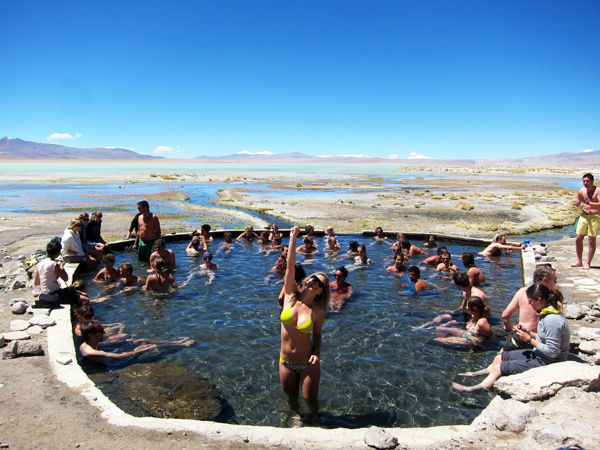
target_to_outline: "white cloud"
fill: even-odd
[[[102,148],[109,149],[114,149],[117,147],[111,146],[106,146]]]
[[[433,159],[433,158],[426,156],[420,155],[415,152],[412,152],[408,155],[410,156],[406,159]]]
[[[54,133],[47,138],[47,140],[60,140],[69,139],[73,139],[75,138],[71,135],[67,133],[59,134],[61,133]]]
[[[82,134],[76,133],[75,136],[77,138],[82,137]]]
[[[398,159],[399,154],[397,153],[395,154],[390,155],[388,159]]]
[[[319,155],[316,157],[323,158],[331,158],[334,156],[324,155]]]
[[[236,153],[236,154],[241,155],[273,155],[274,153],[267,151],[254,153],[247,151],[241,151]]]
[[[592,152],[595,150],[589,149],[585,149],[587,150],[583,150],[582,153],[587,153]]]
[[[160,154],[163,153],[170,153],[177,152],[179,151],[172,148],[164,146],[158,146],[154,151],[154,153]]]
[[[372,157],[361,155],[351,154],[347,154],[345,155],[338,155],[338,157],[346,157],[363,158],[372,158]]]

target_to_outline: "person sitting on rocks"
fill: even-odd
[[[254,230],[252,226],[247,226],[244,232],[237,237],[237,240],[247,240],[252,241],[252,240],[260,238],[260,237]]]
[[[207,245],[211,240],[212,242],[213,238],[210,234],[211,226],[208,224],[204,224],[199,228],[201,229],[196,229],[191,232],[190,235],[191,237],[195,237],[197,236],[203,238]]]
[[[403,272],[407,270],[407,267],[404,262],[404,254],[401,252],[399,252],[395,254],[394,260],[394,264],[386,269],[388,272],[397,273]]]
[[[64,262],[68,264],[83,264],[84,269],[88,271],[95,267],[98,261],[95,258],[84,252],[79,233],[83,226],[82,222],[78,219],[72,219],[69,225],[65,230],[62,237],[61,242],[62,247],[61,252]]]
[[[163,259],[159,257],[156,257],[151,264],[154,274],[149,276],[146,280],[144,290],[151,290],[159,292],[169,292],[169,285],[175,289],[179,289],[172,274],[166,271],[166,265]]]
[[[471,252],[464,252],[462,255],[462,260],[463,266],[467,269],[467,273],[470,281],[472,285],[480,285],[485,283],[485,277],[482,271],[476,266],[474,256]]]
[[[527,245],[515,246],[506,244],[506,236],[499,234],[495,236],[494,241],[486,249],[479,253],[480,255],[487,256],[499,256],[502,254],[502,250],[506,249],[508,254],[514,250],[519,250],[524,249]]]
[[[166,249],[166,241],[162,238],[156,240],[155,245],[156,252],[152,253],[150,257],[150,261],[151,265],[154,260],[158,258],[162,258],[165,264],[165,270],[172,271],[176,271],[176,260],[174,252],[171,250]]]
[[[110,253],[103,256],[102,260],[105,265],[105,268],[101,269],[95,277],[93,281],[102,281],[110,283],[119,280],[121,276],[119,270],[114,267],[115,262],[115,258],[113,254]]]
[[[87,227],[91,223],[89,215],[86,213],[82,213],[79,215],[79,219],[82,224],[82,226],[78,233],[81,241],[82,247],[85,253],[93,257],[98,261],[100,261],[105,253],[110,252],[110,248],[105,244],[100,242],[94,241],[88,236]]]
[[[314,244],[314,239],[308,236],[304,238],[304,245],[300,246],[296,249],[296,252],[300,254],[309,255],[313,254],[318,253],[318,249]]]
[[[141,278],[137,276],[133,275],[133,266],[129,263],[125,263],[120,266],[121,277],[121,281],[127,286],[137,286],[143,284]]]
[[[526,293],[529,302],[540,318],[536,332],[521,327],[514,329],[520,340],[534,346],[533,350],[524,349],[503,352],[497,356],[488,368],[475,372],[460,373],[459,375],[471,377],[488,375],[482,382],[474,386],[466,386],[456,383],[452,383],[453,388],[462,392],[470,392],[483,389],[491,389],[496,381],[502,376],[517,374],[524,372],[530,369],[558,362],[566,361],[569,353],[571,336],[569,325],[567,320],[562,313],[563,295],[558,291],[550,288],[539,282],[527,288]]]
[[[448,276],[455,274],[459,272],[457,266],[451,263],[451,257],[450,253],[442,253],[440,258],[440,262],[437,267],[437,272],[441,272],[443,275]]]
[[[64,282],[68,281],[68,275],[64,268],[64,265],[60,264],[55,261],[61,252],[61,243],[56,241],[52,241],[47,244],[46,249],[47,257],[36,265],[34,280],[34,284],[40,287],[40,294],[57,295],[60,304],[80,305],[89,304],[89,299],[86,294],[75,289],[65,288],[61,288],[57,278],[61,278]]]
[[[509,333],[514,333],[516,329],[523,329],[537,332],[538,322],[539,319],[536,311],[529,302],[526,293],[528,287],[523,287],[517,291],[513,298],[502,314],[502,319],[505,331]],[[538,265],[534,272],[534,283],[541,283],[550,289],[554,289],[556,285],[557,280],[555,271],[550,266],[542,265]],[[501,351],[509,351],[521,349],[533,349],[533,346],[521,340],[515,335],[509,335],[506,342]],[[519,322],[517,326],[513,326],[511,322],[512,315],[519,310]]]
[[[83,357],[98,362],[104,362],[104,358],[112,358],[121,359],[160,347],[188,347],[194,344],[195,341],[187,337],[178,340],[173,342],[164,340],[150,339],[127,339],[119,343],[122,350],[124,345],[132,350],[120,353],[108,352],[97,349],[103,340],[105,332],[104,327],[96,320],[92,320],[84,323],[81,327],[81,335],[84,342],[79,347],[80,352]],[[106,342],[105,345],[110,344],[110,342]]]
[[[202,254],[206,251],[208,251],[208,246],[207,248],[206,242],[202,237],[198,236],[194,236],[191,241],[188,245],[186,249],[186,253],[191,256],[198,256]],[[202,249],[200,246],[201,242],[203,247]]]

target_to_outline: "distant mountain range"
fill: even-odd
[[[37,143],[14,138],[4,137],[0,142],[0,159],[62,159],[71,160],[76,159],[119,160],[143,160],[166,159],[158,156],[143,155],[128,149],[120,148],[73,148],[55,144]]]
[[[373,158],[356,155],[343,155],[332,157],[316,157],[297,152],[273,154],[269,152],[255,153],[243,152],[231,155],[214,157],[206,156],[197,156],[194,161],[205,162],[292,163],[296,162],[309,163],[343,163],[411,165],[467,165],[484,164],[515,165],[550,166],[585,166],[600,165],[600,151],[587,151],[578,153],[572,153],[568,152],[552,155],[529,157],[514,159],[447,159],[443,160],[424,158],[390,159],[386,158]],[[38,143],[26,141],[16,138],[3,137],[0,141],[0,159],[62,159],[69,160],[86,159],[109,160],[167,160],[167,158],[157,156],[145,155],[123,148],[75,148],[54,144]]]

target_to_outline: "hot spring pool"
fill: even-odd
[[[498,336],[480,352],[462,351],[433,344],[434,331],[410,331],[412,327],[432,319],[439,310],[458,308],[461,300],[460,291],[430,268],[421,265],[422,278],[435,286],[435,293],[413,297],[399,295],[409,285],[408,274],[400,276],[384,271],[391,263],[391,240],[381,242],[357,235],[337,236],[343,250],[334,255],[324,252],[325,238],[316,238],[320,252],[312,257],[297,256],[308,274],[319,271],[332,275],[337,267],[344,265],[351,271],[347,281],[354,286],[354,294],[339,312],[327,314],[323,329],[322,374],[319,398],[323,427],[357,427],[372,426],[423,427],[470,423],[490,401],[488,394],[464,394],[452,392],[450,382],[463,380],[456,373],[489,365],[503,339],[501,313],[521,284],[521,255],[517,252],[497,258],[476,257],[476,262],[485,274],[488,283],[481,287],[488,296],[492,310],[492,327]],[[133,338],[154,338],[174,340],[185,335],[195,339],[196,345],[173,352],[150,351],[120,364],[160,361],[183,363],[191,373],[203,375],[215,384],[235,413],[226,420],[232,423],[273,426],[292,426],[291,415],[279,381],[278,360],[280,345],[280,310],[277,299],[283,280],[270,272],[280,252],[264,253],[258,243],[239,243],[229,252],[225,252],[220,238],[209,246],[220,269],[210,277],[196,272],[203,259],[185,255],[186,242],[168,243],[167,247],[176,252],[178,270],[175,277],[180,287],[193,272],[191,281],[175,293],[155,294],[139,291],[128,293],[116,288],[108,301],[93,306],[101,322],[124,322]],[[345,250],[351,239],[366,244],[372,265],[356,267]],[[116,253],[117,266],[125,262],[133,263],[135,275],[146,277],[147,264],[138,263],[135,253]],[[460,255],[465,251],[477,252],[482,248],[441,242],[452,254],[454,263],[463,271]],[[91,298],[98,297],[105,286],[87,280]],[[434,253],[434,248],[413,259],[412,266]]]

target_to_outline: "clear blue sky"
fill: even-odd
[[[69,1],[0,0],[0,135],[78,147],[109,146],[131,148],[139,152],[179,158],[226,155],[239,152],[300,152],[312,155],[352,154],[383,157],[407,157],[412,153],[438,158],[486,158],[517,157],[600,149],[600,0],[461,1],[321,0]],[[56,134],[68,134],[74,139],[52,139]]]

